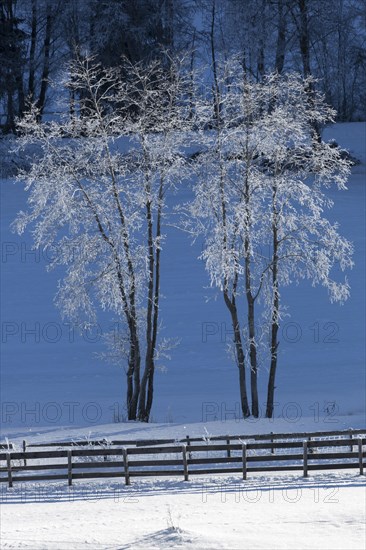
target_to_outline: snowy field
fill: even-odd
[[[15,483],[13,490],[2,486],[1,527],[1,548],[62,550],[77,549],[187,548],[198,549],[262,549],[266,548],[291,549],[319,548],[334,549],[363,549],[365,545],[365,482],[356,469],[342,472],[317,472],[305,479],[299,474],[249,474],[246,481],[240,480],[240,474],[193,477],[187,482],[176,479],[133,480],[128,488],[120,481],[87,482],[78,480],[69,489],[65,481],[54,483]],[[199,423],[187,425],[164,425],[116,424],[97,426],[88,434],[84,428],[43,430],[33,435],[28,434],[28,443],[103,436],[110,438],[150,438],[183,437],[188,433],[192,436],[208,436],[229,433],[262,433],[270,429],[276,432],[291,430],[285,420],[260,421],[255,425],[244,425],[235,421]],[[329,424],[302,420],[295,430],[328,430]],[[363,422],[361,417],[355,417],[356,424]],[[13,433],[11,440],[20,443]]]
[[[192,246],[184,234],[170,226],[164,254],[163,300],[162,311],[165,336],[178,336],[181,341],[165,371],[156,377],[155,405],[151,425],[112,421],[124,419],[124,372],[95,358],[95,353],[102,350],[101,333],[112,321],[102,317],[98,331],[84,336],[62,322],[52,302],[60,273],[46,273],[47,258],[32,253],[30,235],[20,238],[10,232],[9,227],[18,210],[25,207],[26,193],[9,179],[1,181],[2,279],[1,291],[2,335],[1,395],[2,403],[2,440],[7,437],[19,447],[23,438],[30,442],[91,438],[127,438],[174,437],[305,431],[335,430],[365,427],[365,133],[366,123],[338,124],[325,132],[325,139],[333,137],[363,162],[353,168],[347,193],[329,191],[336,204],[329,217],[340,222],[342,234],[354,242],[356,266],[349,275],[352,296],[345,306],[330,305],[323,290],[302,286],[286,290],[291,316],[283,328],[274,420],[240,420],[236,370],[226,353],[229,323],[221,298],[208,288],[203,263],[195,259],[200,254],[200,243]],[[361,549],[365,547],[365,481],[356,470],[315,473],[305,480],[300,474],[266,475],[253,474],[244,482],[237,476],[198,477],[186,482],[177,479],[132,481],[131,487],[125,487],[123,481],[88,482],[76,481],[69,490],[65,482],[42,484],[15,484],[14,489],[1,486],[1,549],[20,548],[36,550],[164,548],[259,548],[302,548]],[[172,202],[189,199],[191,190],[182,188]],[[260,372],[262,394],[267,381],[267,371]]]
[[[364,517],[365,513],[365,494],[358,475],[352,474],[323,474],[304,481],[297,476],[256,476],[244,483],[232,477],[210,479],[204,478],[187,482],[179,481],[137,482],[127,489],[119,483],[78,485],[69,490],[63,486],[44,489],[23,487],[23,491],[14,489],[2,498],[8,503],[2,506],[2,522],[1,548],[8,549],[20,548],[36,550],[105,549],[162,548],[225,549],[317,549],[363,549],[365,545]]]

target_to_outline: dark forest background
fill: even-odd
[[[249,77],[260,81],[265,74],[276,70],[281,73],[295,70],[318,79],[317,86],[324,93],[329,104],[335,108],[341,121],[365,120],[366,61],[365,40],[366,0],[0,0],[0,128],[3,133],[15,132],[15,118],[22,117],[31,103],[37,103],[40,118],[55,115],[51,82],[57,82],[69,61],[78,56],[95,55],[103,67],[117,66],[124,55],[132,62],[146,62],[154,58],[163,58],[168,54],[186,54],[190,69],[206,64],[213,69],[216,60],[237,52]],[[205,74],[209,78],[214,78],[208,69]]]

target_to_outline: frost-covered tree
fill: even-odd
[[[70,78],[65,84],[79,99],[72,113],[62,121],[45,124],[38,123],[38,109],[33,109],[19,124],[18,130],[22,133],[21,146],[39,145],[42,151],[40,158],[32,162],[31,170],[20,175],[29,193],[29,210],[18,215],[15,226],[20,233],[31,225],[36,247],[57,247],[57,253],[51,267],[62,265],[67,269],[55,299],[65,316],[80,324],[95,323],[98,307],[113,314],[120,327],[117,344],[126,361],[128,418],[148,421],[152,405],[155,363],[158,347],[161,254],[164,238],[162,226],[167,191],[184,175],[183,161],[179,151],[178,134],[181,108],[182,82],[177,65],[172,62],[169,74],[157,61],[147,66],[128,64],[129,81],[122,80],[120,70],[103,70],[90,59],[74,61],[69,72]]]
[[[265,207],[261,213],[260,229],[264,246],[268,252],[266,260],[262,258],[262,271],[259,282],[259,290],[263,290],[263,299],[265,310],[269,315],[270,361],[266,411],[266,417],[272,417],[278,354],[278,331],[281,318],[281,287],[306,279],[310,280],[313,286],[320,284],[325,287],[332,302],[342,303],[348,298],[350,289],[346,278],[342,278],[340,273],[353,266],[352,256],[353,250],[352,244],[338,233],[338,223],[332,224],[322,213],[333,205],[324,189],[333,185],[343,191],[349,174],[350,163],[340,149],[332,143],[319,142],[318,136],[313,130],[314,126],[318,128],[334,120],[335,112],[327,106],[320,94],[313,94],[310,103],[308,90],[313,83],[294,74],[283,77],[271,74],[260,87],[268,92],[265,113],[260,119],[259,144],[264,166],[261,191]]]
[[[212,285],[222,290],[232,320],[237,363],[239,368],[243,416],[248,416],[244,369],[249,365],[251,381],[251,414],[258,416],[257,374],[259,366],[259,351],[265,343],[270,364],[266,416],[272,417],[277,362],[278,330],[281,318],[280,287],[302,279],[309,279],[314,285],[321,284],[328,290],[331,300],[342,302],[348,297],[349,291],[347,280],[337,282],[337,265],[342,270],[352,266],[352,245],[339,235],[336,224],[331,224],[323,215],[323,211],[332,205],[323,188],[333,184],[344,190],[350,166],[340,150],[331,143],[319,142],[312,128],[332,121],[335,113],[326,105],[321,96],[314,93],[310,102],[308,91],[312,82],[297,75],[268,75],[261,83],[249,81],[237,59],[231,59],[220,72],[219,85],[220,117],[211,132],[203,131],[201,138],[205,147],[197,162],[198,174],[194,201],[187,206],[191,219],[188,225],[194,235],[203,234],[205,241],[203,256]],[[207,117],[203,127],[207,128],[213,116],[208,99],[206,106],[201,108],[201,118]],[[255,326],[264,328],[258,335]],[[245,314],[239,313],[245,304]],[[261,339],[262,333],[268,336]]]
[[[196,162],[197,182],[195,189],[195,200],[186,206],[189,215],[183,226],[195,236],[203,235],[205,239],[205,248],[202,255],[211,281],[211,285],[220,289],[229,312],[233,330],[234,353],[239,372],[239,383],[242,413],[244,417],[259,415],[257,380],[258,365],[257,358],[257,343],[255,335],[255,310],[256,292],[253,277],[250,250],[254,249],[256,245],[253,240],[258,234],[253,230],[260,207],[257,194],[252,191],[257,187],[254,176],[249,179],[249,171],[252,165],[250,143],[245,141],[246,134],[242,132],[245,125],[249,131],[253,118],[253,109],[250,101],[246,103],[247,98],[242,92],[241,82],[237,80],[237,63],[231,59],[222,69],[216,64],[216,76],[213,91],[213,107],[210,94],[196,99],[197,127],[201,128],[200,139],[204,147]],[[251,407],[249,405],[246,383],[246,363],[250,364]],[[238,301],[243,294],[247,303],[246,323],[242,318]],[[248,330],[246,337],[244,327]],[[212,126],[211,132],[206,130]]]

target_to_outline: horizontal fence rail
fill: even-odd
[[[204,444],[215,441],[224,441],[229,444],[231,441],[246,440],[266,440],[275,441],[279,439],[298,439],[309,438],[314,439],[326,437],[336,437],[336,436],[353,438],[366,433],[366,429],[350,429],[344,430],[293,433],[280,433],[256,434],[228,435],[193,437],[188,436],[178,439],[167,439],[111,440],[105,438],[94,440],[89,440],[85,439],[78,441],[73,440],[69,441],[32,443],[28,443],[24,439],[22,444],[23,452],[28,448],[67,447],[104,446],[124,446],[129,447],[133,446],[140,447],[166,445],[179,443],[184,444],[199,443]],[[11,443],[9,444],[0,444],[0,449],[14,448]]]
[[[351,438],[366,433],[366,429],[347,429],[349,430],[327,431],[293,433],[274,433],[272,432],[267,434],[225,435],[216,436],[194,437],[185,436],[187,438],[179,439],[178,442],[182,443],[199,442],[218,441],[253,440],[266,440],[287,439],[316,438],[332,436],[342,436]],[[177,440],[171,439],[155,439],[153,440],[138,440],[134,442],[134,445],[139,446],[153,446],[161,444],[168,444],[173,443]]]
[[[0,454],[0,482],[7,482],[10,488],[17,482],[33,481],[66,480],[70,486],[76,479],[122,478],[128,486],[132,477],[143,477],[178,476],[187,481],[191,475],[222,474],[240,474],[244,481],[251,472],[270,472],[301,471],[304,477],[311,471],[342,469],[358,469],[360,474],[364,473],[366,453],[366,436],[362,437],[360,433],[366,434],[366,430],[360,430],[356,438],[354,432],[350,438],[349,432],[338,432],[329,439],[315,439],[315,437],[330,436],[329,432],[317,432],[302,434],[291,434],[287,441],[282,441],[288,434],[265,434],[253,441],[252,435],[246,441],[239,436],[225,436],[215,440],[219,443],[197,441],[190,439],[189,444],[176,441],[174,445],[169,445],[166,439],[159,446],[113,447],[76,448],[51,450],[15,451],[10,448]],[[346,433],[348,437],[337,437]]]

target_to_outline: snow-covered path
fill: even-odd
[[[364,480],[354,472],[335,474],[319,474],[304,481],[299,475],[255,476],[245,482],[235,477],[202,478],[187,482],[174,480],[134,482],[130,488],[116,481],[110,484],[80,483],[69,489],[60,484],[37,486],[23,485],[10,491],[4,487],[2,491],[2,522],[1,549],[13,548],[59,550],[82,549],[183,548],[208,549],[225,548],[229,549],[300,548],[361,549],[365,547],[365,493]]]

